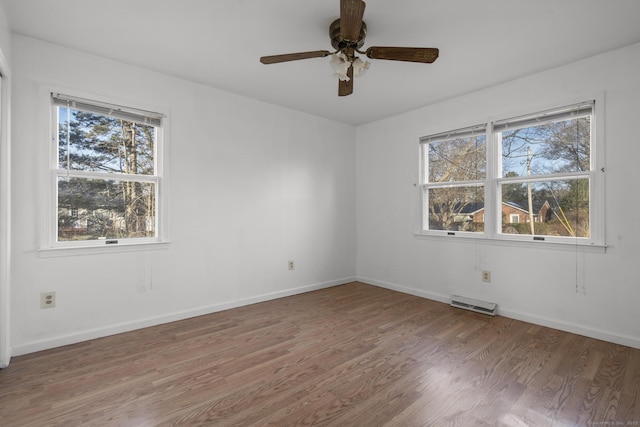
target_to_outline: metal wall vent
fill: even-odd
[[[497,311],[497,304],[478,300],[456,295],[451,296],[451,306],[454,307],[468,310],[493,316],[495,316]]]

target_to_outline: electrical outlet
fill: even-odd
[[[294,262],[293,260],[289,260],[288,263],[288,269],[289,271],[293,271],[295,268]]]
[[[56,296],[55,292],[42,292],[40,298],[40,306],[42,309],[47,308],[51,308],[55,307],[56,303]]]
[[[487,283],[491,282],[491,272],[486,270],[483,270],[482,273],[482,281]]]

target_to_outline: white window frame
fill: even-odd
[[[480,124],[465,127],[420,138],[420,205],[422,210],[421,215],[421,229],[423,233],[440,236],[465,236],[469,238],[478,238],[483,237],[484,233],[471,231],[455,230],[427,230],[429,222],[429,211],[425,208],[428,204],[428,193],[430,189],[448,188],[473,187],[482,188],[486,199],[487,191],[487,179],[475,180],[466,180],[446,182],[428,182],[428,178],[429,173],[428,166],[427,155],[429,143],[480,135],[485,135],[487,143],[485,149],[485,155],[488,161],[489,155],[489,140],[490,136],[486,131],[486,125]],[[487,174],[489,172],[487,162]],[[485,214],[487,206],[485,202]],[[483,213],[483,222],[485,217]]]
[[[45,190],[42,199],[47,201],[42,221],[40,251],[40,256],[72,255],[90,250],[97,250],[103,252],[116,252],[133,249],[138,250],[160,248],[169,243],[168,227],[167,156],[167,139],[169,123],[167,110],[161,108],[135,105],[129,102],[98,95],[85,93],[68,89],[44,86],[41,88],[43,104],[48,117],[47,138],[48,150],[42,150],[48,154],[46,161],[47,169]],[[65,241],[58,241],[58,179],[62,176],[75,176],[85,178],[110,179],[153,183],[155,187],[156,210],[155,215],[155,237],[147,238],[123,238],[99,240]],[[60,103],[60,99],[69,99],[79,109],[140,122],[139,117],[148,117],[147,123],[152,123],[156,130],[154,175],[134,175],[97,173],[86,171],[68,171],[58,166],[57,107]]]
[[[424,192],[431,184],[427,182],[425,148],[430,138],[447,132],[441,132],[419,137],[419,200],[420,218],[415,235],[419,237],[444,237],[452,239],[483,239],[488,242],[495,242],[501,244],[532,245],[548,247],[593,248],[600,251],[606,248],[605,234],[604,189],[605,166],[604,157],[604,92],[553,103],[547,106],[526,109],[515,114],[489,118],[486,123],[487,143],[487,177],[484,183],[485,193],[485,213],[484,232],[480,233],[447,232],[442,230],[429,230],[428,213]],[[566,174],[565,178],[570,178],[577,175],[589,177],[589,194],[590,236],[586,238],[523,235],[501,233],[501,196],[499,192],[501,183],[509,182],[513,178],[501,178],[501,148],[494,126],[524,118],[549,117],[549,113],[567,111],[576,106],[583,106],[588,103],[592,103],[591,134],[591,166],[590,171]],[[540,176],[533,179],[540,181],[547,181],[549,176]],[[559,174],[553,178],[564,178]],[[522,180],[521,176],[515,180]]]

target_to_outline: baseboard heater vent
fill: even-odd
[[[494,316],[496,315],[497,308],[497,304],[478,300],[456,295],[451,296],[451,306],[489,315]]]

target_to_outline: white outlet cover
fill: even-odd
[[[52,308],[56,306],[55,292],[44,292],[42,293],[41,294],[40,303],[40,307],[44,309],[45,308]]]

